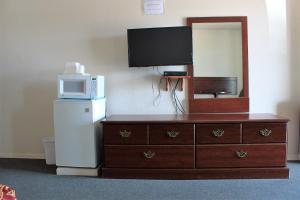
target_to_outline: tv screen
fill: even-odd
[[[170,27],[156,28],[134,29],[128,29],[127,33],[128,45],[128,51],[129,67],[161,66],[170,65],[181,65],[192,64],[192,32],[191,27],[187,26],[182,26],[178,27]]]

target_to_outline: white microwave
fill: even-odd
[[[95,76],[87,74],[61,74],[57,76],[58,98],[63,99],[96,99],[103,98],[104,96],[104,77],[102,76],[97,75]]]

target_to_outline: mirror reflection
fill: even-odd
[[[233,22],[229,23],[192,23],[193,41],[193,66],[194,98],[234,98],[243,96],[243,69],[242,46],[242,28],[240,22]]]

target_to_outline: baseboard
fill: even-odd
[[[0,158],[11,158],[26,159],[45,159],[45,158],[44,154],[26,154],[10,153],[0,153]]]
[[[57,167],[57,171],[56,169],[57,175],[64,175],[81,176],[89,176],[96,177],[100,174],[101,166],[100,164],[97,168],[81,168],[63,167]]]
[[[287,156],[287,160],[290,161],[300,160],[300,155],[298,154],[288,154]]]

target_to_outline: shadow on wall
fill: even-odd
[[[289,118],[291,120],[288,124],[288,155],[293,157],[287,158],[290,160],[298,160],[298,154],[297,150],[299,149],[299,121],[300,109],[299,104],[293,101],[289,101],[285,102],[282,102],[277,105],[277,113],[281,116]]]
[[[295,125],[293,134],[297,134],[298,137],[293,140],[294,145],[298,147],[298,152],[300,151],[299,146],[299,128],[300,106],[300,93],[299,86],[300,82],[299,75],[300,71],[299,66],[300,62],[299,55],[300,51],[299,44],[300,46],[299,32],[300,34],[299,21],[300,21],[298,8],[300,4],[298,0],[288,0],[287,3],[288,35],[288,47],[289,47],[288,51],[289,59],[290,63],[289,64],[291,76],[290,78],[291,98],[293,102],[293,110],[290,112],[293,113],[293,119],[292,123]]]
[[[43,152],[41,138],[48,136],[54,136],[53,123],[53,101],[56,97],[56,81],[41,81],[36,83],[32,82],[24,87],[21,102],[19,107],[12,109],[11,119],[12,125],[11,123],[12,142],[14,146],[14,152],[19,153],[26,154],[39,157],[41,155],[36,155],[37,152]],[[23,134],[22,141],[20,141],[20,134]],[[40,148],[37,150],[36,148]]]

